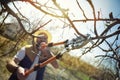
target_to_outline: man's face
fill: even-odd
[[[45,36],[40,36],[42,37],[38,37],[36,40],[36,41],[39,45],[42,41],[43,42],[47,43],[47,37]]]

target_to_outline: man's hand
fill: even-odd
[[[26,78],[25,73],[25,69],[22,67],[18,67],[17,72],[17,76],[19,80],[25,80]]]

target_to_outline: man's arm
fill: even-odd
[[[16,71],[19,66],[17,65],[18,61],[18,59],[11,59],[13,60],[8,60],[6,65],[6,69],[7,68],[9,72],[14,73],[12,72]]]
[[[45,54],[46,54],[48,59],[54,56],[54,54],[50,51],[50,47],[49,49],[44,42],[42,43],[41,44],[41,51]],[[51,62],[51,64],[54,68],[58,68],[59,67],[57,61],[55,60]]]
[[[20,61],[21,60],[24,58],[25,54],[25,47],[24,47],[20,49],[17,53],[12,60],[8,60],[7,63],[6,68],[7,66],[8,71],[13,72],[16,70],[17,70],[18,66],[19,68],[18,64]]]
[[[55,61],[51,62],[51,64],[54,68],[58,68],[59,66],[57,60],[53,60]],[[51,57],[55,56],[51,51],[50,54]]]
[[[6,68],[7,66],[8,71],[12,73],[16,71],[17,73],[17,78],[21,80],[25,80],[26,78],[25,73],[25,69],[22,67],[18,65],[19,61],[17,58],[12,59],[11,61],[7,61],[7,63]]]
[[[52,62],[51,61],[51,65],[55,68],[59,68],[59,66],[56,60]]]

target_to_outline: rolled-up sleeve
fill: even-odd
[[[24,47],[20,49],[14,57],[15,58],[16,58],[21,61],[25,56],[25,47]]]

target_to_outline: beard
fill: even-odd
[[[36,48],[39,49],[39,47],[40,47],[42,42],[48,43],[45,41],[41,41],[36,43]]]

